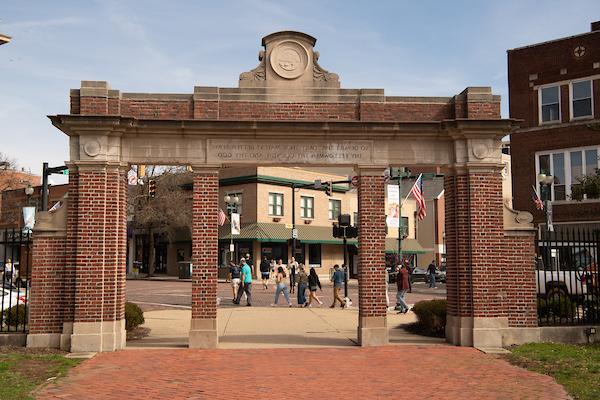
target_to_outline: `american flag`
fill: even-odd
[[[227,218],[225,212],[220,208],[219,207],[218,220],[219,226],[223,226],[224,225]]]
[[[418,207],[418,219],[423,220],[426,215],[426,207],[423,190],[422,174],[420,174],[410,191],[410,192],[414,197],[417,203]]]
[[[532,199],[535,205],[536,209],[540,210],[544,210],[544,204],[543,202],[540,198],[534,186],[532,184]]]

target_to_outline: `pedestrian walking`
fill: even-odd
[[[289,297],[289,289],[286,283],[286,276],[285,271],[283,267],[278,267],[276,277],[275,276],[276,284],[276,288],[274,302],[271,306],[275,306],[277,305],[280,294],[283,292],[284,297],[289,307],[293,307]]]
[[[265,290],[269,289],[268,288],[268,283],[270,276],[270,266],[269,261],[268,261],[266,256],[264,256],[263,259],[260,264],[260,269],[262,281]]]
[[[291,257],[291,259],[288,265],[289,278],[290,282],[290,293],[294,293],[295,289],[296,279],[296,272],[297,274],[299,264],[298,263],[295,259],[295,257]]]
[[[345,305],[345,301],[340,297],[340,292],[345,281],[345,272],[340,268],[338,264],[334,264],[334,272],[330,280],[333,282],[333,302],[330,308],[334,308],[338,300],[342,309]]]
[[[427,271],[427,272],[429,276],[429,283],[428,287],[431,288],[436,289],[436,266],[434,261],[432,261],[429,265]]]
[[[409,288],[409,275],[407,267],[405,265],[401,265],[397,277],[397,302],[396,309],[399,310],[399,313],[405,313],[409,311],[409,308],[405,300],[405,295]]]
[[[298,282],[298,288],[297,292],[298,306],[305,306],[306,302],[307,302],[305,294],[306,290],[308,286],[308,276],[305,270],[304,264],[300,264],[297,278]]]
[[[231,283],[232,287],[232,301],[236,302],[238,291],[240,287],[241,283],[241,268],[236,264],[232,261],[230,261],[229,266],[229,279]]]
[[[316,301],[320,306],[324,303],[316,296],[317,289],[322,290],[321,284],[318,276],[316,273],[315,269],[311,267],[309,272],[308,279],[308,284],[310,293],[309,296],[309,302],[304,305],[310,307],[312,306],[312,300]]]
[[[240,261],[241,266],[241,286],[238,291],[236,299],[233,304],[239,304],[241,299],[242,293],[245,293],[247,297],[247,306],[251,306],[251,297],[252,275],[251,270],[243,257]]]
[[[12,284],[13,278],[13,264],[11,258],[8,258],[6,262],[5,263],[3,271],[4,271],[3,279],[4,281]]]
[[[255,273],[255,269],[254,262],[250,254],[248,253],[247,253],[245,258],[246,262],[250,268],[251,270],[252,275],[253,277]]]

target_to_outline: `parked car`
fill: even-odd
[[[2,307],[2,311],[6,310],[15,305],[20,304],[26,304],[26,299],[25,294],[19,290],[15,289],[16,290],[10,290],[2,287],[2,298],[0,299],[0,303]]]
[[[536,283],[538,295],[549,297],[569,296],[573,298],[585,298],[592,290],[591,289],[598,286],[597,278],[598,274],[597,265],[594,255],[587,249],[581,249],[571,252],[568,247],[563,247],[554,252],[552,265],[545,265],[541,258],[536,261]]]

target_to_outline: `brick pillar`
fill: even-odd
[[[110,351],[122,348],[124,344],[124,334],[123,306],[119,289],[123,287],[124,276],[119,273],[119,265],[122,258],[124,240],[123,215],[126,211],[122,186],[124,175],[120,165],[106,163],[90,165],[79,165],[77,212],[77,238],[75,278],[75,299],[73,333],[71,337],[71,351]]]
[[[446,332],[447,339],[452,343],[466,346],[487,347],[502,347],[500,328],[507,325],[505,306],[507,285],[510,285],[513,278],[504,272],[504,238],[502,192],[502,180],[499,168],[490,167],[483,169],[465,169],[455,170],[445,176],[446,219],[447,285],[448,317]]]
[[[359,177],[358,200],[359,224],[359,260],[358,264],[359,282],[359,312],[358,339],[361,346],[373,346],[384,345],[388,344],[387,309],[385,291],[385,235],[385,193],[383,173],[383,167],[368,168],[359,166],[358,173]]]
[[[192,226],[192,316],[189,343],[189,348],[216,348],[218,343],[217,322],[217,277],[218,255],[218,201],[219,185],[217,168],[194,167]]]
[[[29,301],[29,333],[27,340],[27,347],[41,347],[60,348],[63,329],[64,307],[65,302],[64,293],[65,247],[65,230],[44,229],[35,231],[33,239],[33,249],[31,279],[31,289]],[[48,217],[48,213],[38,213],[38,217]]]

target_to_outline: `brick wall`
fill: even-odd
[[[586,124],[566,125],[549,129],[521,132],[511,135],[511,158],[513,194],[515,209],[531,212],[534,216],[534,221],[539,224],[545,220],[543,212],[536,210],[531,198],[531,186],[536,184],[537,180],[535,165],[535,153],[539,151],[546,151],[576,147],[595,146],[600,145],[600,131],[590,129]],[[555,222],[576,221],[586,221],[595,220],[600,213],[600,203],[584,202],[569,204],[558,204],[553,206],[553,218]]]
[[[62,333],[63,329],[63,313],[64,305],[68,300],[65,296],[65,283],[64,279],[65,261],[65,249],[66,243],[64,237],[47,237],[34,235],[33,246],[31,288],[29,303],[29,330],[31,334]]]
[[[504,260],[501,274],[503,279],[502,286],[505,290],[506,296],[503,302],[505,306],[505,311],[509,319],[509,327],[533,327],[537,326],[537,302],[536,279],[536,271],[534,263],[535,249],[535,243],[533,233],[526,235],[516,235],[508,233],[504,237]]]
[[[359,260],[358,264],[359,278],[359,309],[360,317],[385,317],[387,313],[385,279],[386,270],[385,265],[385,211],[383,205],[385,201],[385,194],[383,173],[379,176],[361,175],[358,192],[359,216]]]
[[[594,68],[593,63],[600,61],[600,30],[586,34],[508,51],[508,68],[510,117],[524,120],[522,128],[538,126],[537,91],[530,84],[537,86],[600,74],[600,68]],[[569,119],[568,100],[568,87],[565,83],[562,87],[562,101],[563,121],[567,123]],[[584,46],[586,50],[584,56],[580,58],[575,57],[574,50],[578,46]],[[595,88],[595,104],[600,104],[600,94],[597,89],[600,83],[597,78],[593,84]],[[600,107],[595,107],[595,117],[600,119]],[[537,75],[537,79],[530,79],[530,75]],[[560,73],[566,68],[566,73]]]
[[[510,327],[537,326],[537,318],[533,236],[518,236],[505,234],[503,226],[501,179],[500,173],[490,172],[472,172],[453,176],[448,175],[444,178],[446,223],[447,285],[448,314],[455,316],[494,317],[508,317]]]
[[[218,251],[218,195],[219,185],[217,172],[195,171],[194,176],[194,184],[192,222],[192,260],[193,266],[192,273],[192,319],[216,319],[217,277]]]
[[[149,98],[145,99],[92,97],[88,96],[78,97],[78,91],[73,90],[71,94],[71,114],[92,115],[119,115],[144,119],[183,119],[258,120],[371,121],[407,122],[422,121],[437,121],[456,118],[491,119],[500,118],[500,102],[485,100],[468,102],[458,99],[449,98],[446,102],[434,101],[428,102],[426,97],[421,101],[403,100],[395,97],[390,100],[377,102],[362,102],[357,98],[357,102],[281,102],[218,100],[187,100],[171,98]]]

